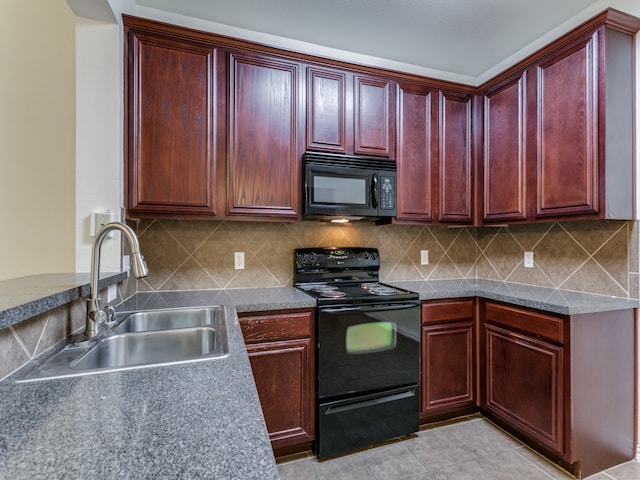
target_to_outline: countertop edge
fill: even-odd
[[[2,301],[0,305],[0,329],[7,328],[35,316],[72,302],[89,294],[90,273],[61,273],[59,274],[51,274],[35,275],[0,281],[0,297]],[[128,272],[102,273],[98,282],[99,290],[126,280]]]

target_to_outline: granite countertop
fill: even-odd
[[[0,329],[14,325],[39,314],[49,311],[78,299],[89,295],[90,273],[58,273],[56,274],[41,274],[0,281]],[[98,288],[102,289],[127,279],[127,272],[119,272],[117,273],[104,273],[99,276]]]
[[[316,302],[297,289],[283,287],[251,290],[139,293],[120,306],[118,310],[215,305],[224,305],[227,316],[229,356],[193,363],[100,374],[81,377],[22,383],[14,382],[30,365],[0,383],[0,477],[14,480],[40,478],[161,479],[278,479],[278,474],[236,312],[314,307]]]
[[[392,285],[419,293],[420,300],[450,299],[468,297],[480,297],[486,299],[500,301],[520,306],[533,308],[552,313],[567,315],[575,315],[627,309],[638,308],[640,304],[638,300],[600,295],[582,293],[496,281],[495,280],[445,280],[423,281],[388,282]]]
[[[315,299],[292,287],[250,289],[159,292],[139,292],[117,307],[119,312],[192,306],[224,305],[228,317],[229,356],[189,364],[166,366],[28,383],[16,383],[12,380],[32,364],[0,383],[0,478],[24,479],[39,478],[162,479],[237,479],[277,479],[278,475],[236,313],[316,307]],[[483,280],[438,280],[387,283],[418,292],[421,300],[449,299],[476,296],[555,313],[569,315],[639,307],[639,301]],[[75,286],[72,295],[82,294],[81,287]],[[45,307],[31,300],[38,310]],[[0,313],[6,310],[6,305],[0,303]]]

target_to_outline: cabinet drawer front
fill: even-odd
[[[278,341],[292,339],[312,337],[313,327],[312,322],[313,316],[312,312],[298,312],[294,313],[265,315],[248,316],[239,318],[240,324],[246,344],[270,341]]]
[[[473,307],[474,301],[470,299],[466,300],[451,301],[422,304],[422,324],[430,324],[457,320],[469,318],[474,318]]]
[[[546,338],[560,343],[564,343],[564,323],[563,319],[542,314],[495,304],[486,304],[485,315],[485,320],[521,330],[528,333]]]

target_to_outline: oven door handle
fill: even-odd
[[[338,406],[332,406],[327,409],[326,414],[327,415],[335,414],[343,412],[376,405],[402,400],[416,396],[413,390],[407,390],[407,391],[390,395],[386,395],[362,401],[356,401],[349,404]]]
[[[356,311],[376,311],[395,310],[399,310],[411,308],[417,308],[419,305],[415,303],[401,303],[397,304],[384,304],[361,306],[328,307],[323,307],[319,310],[324,313],[336,313]]]

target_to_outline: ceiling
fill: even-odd
[[[172,14],[181,15],[236,28],[285,38],[386,60],[470,78],[481,78],[483,74],[592,5],[597,4],[599,0],[182,0],[135,0],[136,5]]]

